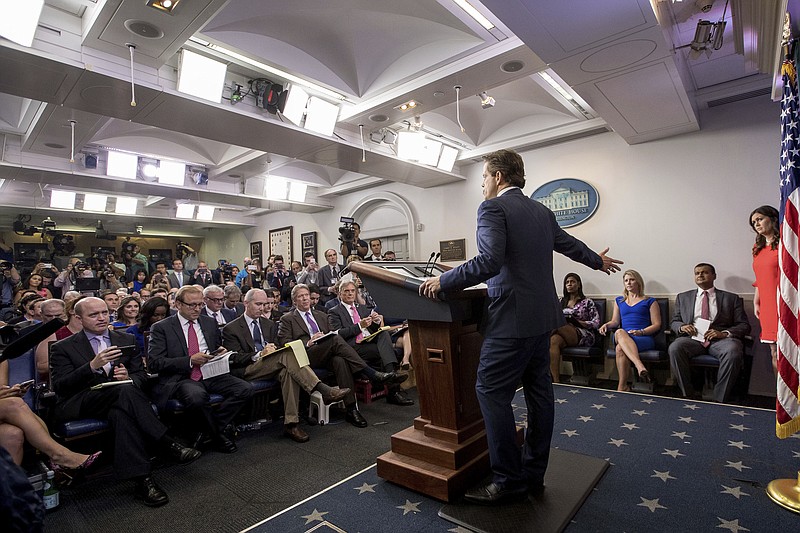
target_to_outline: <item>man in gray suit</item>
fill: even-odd
[[[485,423],[493,478],[491,482],[471,489],[464,495],[468,501],[484,504],[494,504],[524,496],[527,491],[536,493],[542,489],[549,455],[554,419],[554,400],[549,363],[549,340],[551,332],[565,323],[553,281],[553,250],[592,268],[608,273],[619,271],[619,261],[606,256],[607,249],[598,254],[560,228],[552,211],[524,194],[521,189],[525,184],[524,162],[517,153],[506,149],[483,156],[484,164],[482,187],[485,200],[478,209],[477,240],[479,255],[439,277],[430,278],[421,285],[420,294],[436,299],[440,291],[458,290],[486,281],[489,300],[488,323],[481,351],[476,386],[477,397]],[[511,401],[521,381],[528,410],[528,424],[522,454],[516,443],[516,429]]]
[[[668,348],[672,372],[677,379],[684,397],[697,398],[692,386],[689,362],[692,357],[707,353],[720,361],[716,384],[714,389],[713,398],[715,402],[726,402],[742,367],[743,357],[743,347],[740,338],[750,333],[750,325],[744,312],[741,298],[737,295],[714,287],[716,276],[715,267],[707,263],[700,263],[694,267],[695,282],[698,288],[677,294],[671,328],[679,336]],[[698,323],[698,319],[708,320],[710,324],[703,335],[703,341],[693,339],[698,333],[698,326],[702,326],[703,320]]]

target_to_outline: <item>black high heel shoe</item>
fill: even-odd
[[[640,372],[639,371],[639,376],[640,380],[644,382],[644,383],[651,384],[652,380],[649,374],[649,373],[646,369]]]
[[[76,467],[70,468],[50,462],[50,467],[56,475],[61,475],[72,480],[77,474],[86,472],[92,466],[102,453],[102,451],[98,451],[88,456],[86,460]]]

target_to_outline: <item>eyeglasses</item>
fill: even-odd
[[[208,300],[213,302],[218,303],[224,302],[224,298],[215,298],[207,297]]]
[[[194,309],[198,309],[203,307],[204,303],[202,302],[192,303],[188,303],[182,300],[178,300],[176,301],[187,307]]]

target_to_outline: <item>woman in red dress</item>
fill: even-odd
[[[778,258],[778,246],[780,238],[778,221],[779,215],[778,211],[773,207],[765,205],[756,209],[751,213],[749,221],[751,226],[757,235],[752,251],[753,257],[753,268],[756,279],[755,283],[754,306],[755,314],[761,325],[761,342],[769,344],[771,350],[773,370],[777,376],[777,362],[778,296],[779,271]]]

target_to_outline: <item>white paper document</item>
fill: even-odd
[[[220,375],[225,374],[230,372],[230,366],[229,362],[230,356],[235,352],[228,351],[213,358],[200,367],[203,379],[206,379]]]
[[[705,334],[708,330],[710,326],[711,322],[710,320],[701,318],[696,318],[694,325],[697,330],[697,334],[691,338],[700,342],[705,342]]]

